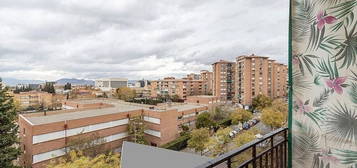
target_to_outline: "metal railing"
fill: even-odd
[[[244,145],[234,150],[224,154],[197,167],[198,168],[258,168],[287,168],[287,156],[288,128],[281,128],[264,135],[264,136]]]

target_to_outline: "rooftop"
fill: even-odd
[[[193,168],[207,162],[212,159],[209,158],[187,153],[169,150],[161,148],[144,145],[127,142],[123,143],[122,151],[121,164],[122,168],[138,168],[142,167],[153,168]]]
[[[158,106],[154,106],[154,109],[150,109],[151,105],[124,102],[119,100],[111,99],[106,100],[104,99],[92,99],[88,100],[75,100],[71,102],[82,104],[89,104],[102,103],[108,106],[98,106],[97,108],[85,109],[76,109],[47,112],[46,116],[43,115],[43,112],[27,114],[21,115],[34,125],[38,125],[69,120],[74,120],[78,119],[98,116],[119,113],[124,112],[128,112],[138,110],[148,110],[160,112],[164,112],[168,110],[176,109],[179,111],[183,111],[200,107],[204,107],[204,105],[192,104],[183,103],[181,104],[168,105]]]

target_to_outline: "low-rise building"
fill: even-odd
[[[212,109],[218,105],[220,105],[221,104],[220,99],[220,98],[216,96],[202,95],[199,95],[195,96],[188,96],[186,100],[185,99],[185,103],[199,104],[203,104],[208,106],[210,110],[211,109]]]
[[[31,108],[35,109],[41,106],[42,106],[45,108],[56,108],[60,107],[64,97],[60,95],[53,94],[45,92],[37,91],[31,91],[27,92],[21,92],[17,94],[13,94],[14,96],[14,100],[19,103],[19,104],[22,109],[26,109]]]
[[[128,125],[132,117],[142,117],[146,125],[145,136],[146,140],[153,146],[159,146],[167,143],[175,139],[179,136],[180,128],[180,124],[191,126],[195,125],[196,116],[200,114],[208,111],[208,106],[204,104],[191,103],[171,104],[166,104],[159,106],[154,106],[130,103],[112,99],[94,99],[90,100],[64,101],[63,105],[69,110],[53,111],[55,112],[25,114],[19,115],[19,126],[21,142],[21,147],[24,151],[21,157],[20,162],[23,166],[36,168],[45,166],[51,160],[62,156],[66,154],[68,145],[72,140],[83,136],[98,135],[103,141],[102,148],[108,150],[114,150],[121,147],[123,141],[129,139],[128,129]]]
[[[104,79],[99,79],[95,80],[95,88],[97,88],[103,91],[110,92],[118,88],[124,87],[128,87],[128,79],[124,78],[108,78]]]

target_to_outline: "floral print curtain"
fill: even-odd
[[[291,0],[291,52],[293,101],[292,120],[292,163],[293,167],[315,168],[332,168],[336,167],[357,168],[357,68],[356,64],[357,46],[357,0]]]

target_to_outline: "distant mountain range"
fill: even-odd
[[[37,80],[23,80],[12,78],[2,78],[3,82],[7,85],[12,86],[16,86],[18,84],[39,84],[44,83],[47,81]],[[79,79],[71,78],[63,78],[56,81],[55,82],[60,85],[63,85],[67,83],[71,83],[73,85],[94,85],[94,81],[92,80]]]
[[[94,85],[94,81],[92,80],[79,79],[71,78],[72,79],[67,78],[63,78],[56,81],[56,83],[60,85],[65,85],[67,83],[71,83],[73,85]]]

